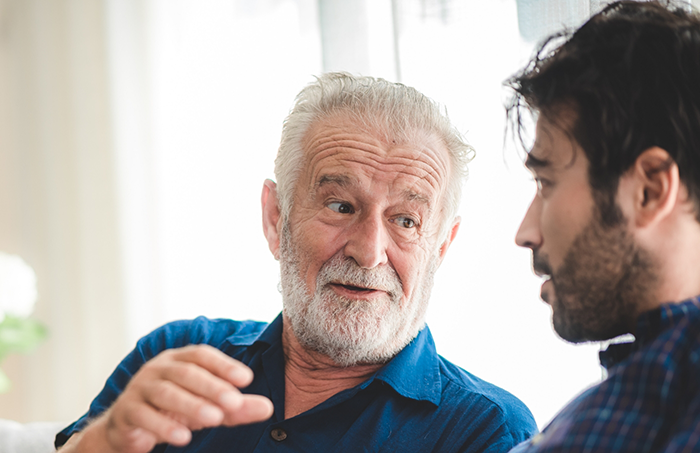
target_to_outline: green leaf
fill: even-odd
[[[29,352],[37,346],[41,341],[45,339],[47,334],[46,329],[43,325],[36,321],[31,319],[6,316],[2,323],[0,323],[0,360],[9,353],[17,352],[18,353],[25,353]]]
[[[10,390],[11,387],[11,383],[9,379],[0,368],[0,394],[5,393]]]

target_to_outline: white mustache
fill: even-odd
[[[388,293],[392,299],[403,293],[403,288],[400,280],[395,270],[389,266],[383,266],[371,269],[362,269],[352,258],[336,255],[323,265],[319,272],[317,279],[317,286],[319,290],[328,284],[332,283],[384,291]]]

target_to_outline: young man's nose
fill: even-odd
[[[542,242],[542,238],[540,228],[541,203],[538,197],[536,196],[531,203],[525,215],[517,232],[515,240],[516,244],[522,247],[526,247],[532,249],[538,248]]]

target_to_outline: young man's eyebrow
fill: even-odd
[[[545,159],[540,159],[535,157],[530,154],[528,154],[525,164],[526,167],[531,170],[541,169],[546,167],[550,165],[549,161]]]

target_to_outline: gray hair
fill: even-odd
[[[444,108],[413,88],[379,78],[356,76],[342,72],[323,74],[299,93],[294,106],[284,122],[279,150],[275,162],[275,175],[277,179],[277,190],[281,213],[286,219],[292,207],[294,187],[301,171],[304,155],[302,144],[307,131],[316,123],[333,115],[341,113],[349,116],[353,122],[399,143],[407,143],[415,140],[417,133],[431,133],[440,139],[449,152],[452,173],[449,177],[445,200],[441,210],[442,214],[440,233],[441,238],[445,237],[450,222],[456,215],[461,198],[462,184],[468,173],[467,165],[475,151],[464,140],[459,132],[451,123]]]

